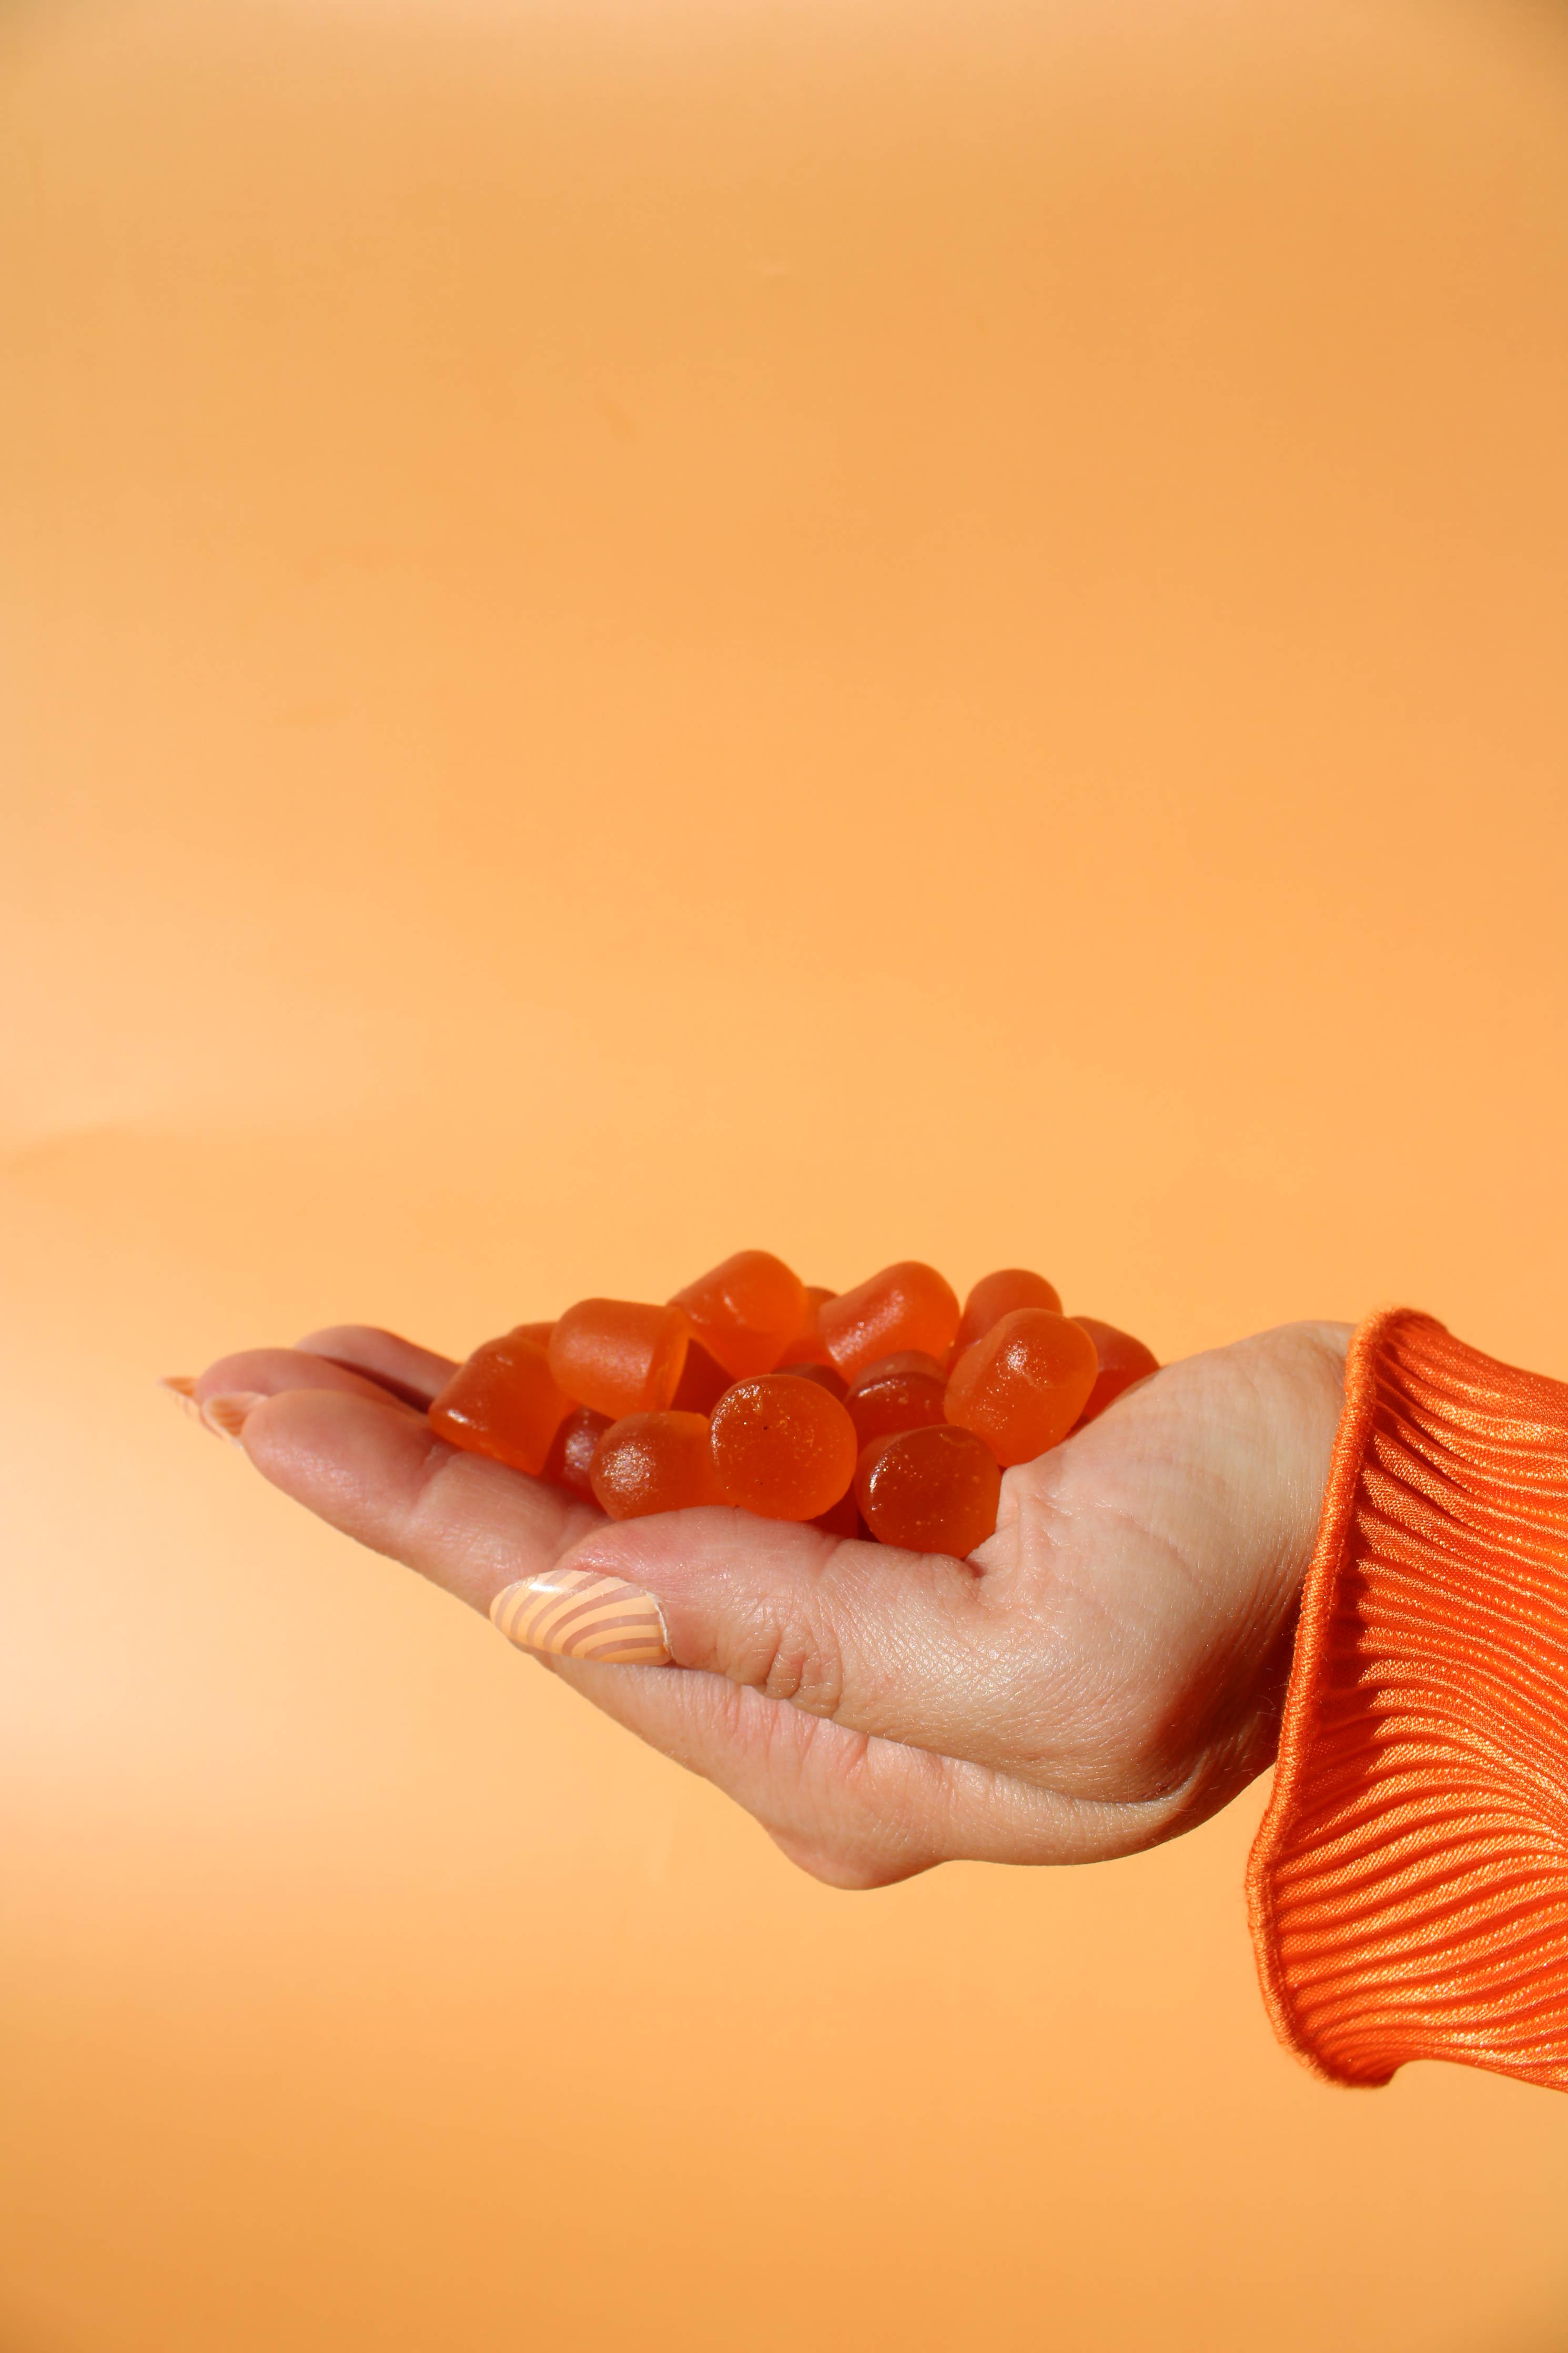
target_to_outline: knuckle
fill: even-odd
[[[771,1698],[785,1701],[815,1715],[835,1717],[842,1702],[845,1680],[843,1657],[837,1641],[807,1613],[790,1613],[763,1630],[757,1687]]]

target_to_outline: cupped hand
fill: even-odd
[[[1214,1812],[1272,1760],[1300,1588],[1311,1548],[1342,1397],[1348,1325],[1294,1324],[1163,1368],[1049,1454],[1005,1473],[997,1531],[968,1562],[909,1553],[713,1508],[615,1524],[573,1495],[438,1441],[420,1409],[453,1369],[448,1361],[384,1332],[345,1326],[219,1361],[194,1385],[267,1479],[338,1528],[415,1569],[481,1611],[505,1588],[577,1569],[620,1580],[657,1602],[670,1665],[610,1664],[531,1652],[603,1711],[744,1805],[794,1862],[837,1886],[878,1886],[953,1858],[1044,1864],[1109,1858],[1165,1840]]]

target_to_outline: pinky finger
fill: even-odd
[[[456,1367],[454,1361],[380,1327],[347,1325],[321,1328],[297,1341],[296,1347],[371,1378],[401,1400],[423,1410],[444,1387]]]

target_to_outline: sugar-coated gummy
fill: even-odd
[[[713,1467],[710,1426],[706,1415],[667,1409],[636,1413],[614,1421],[600,1437],[593,1461],[591,1476],[595,1497],[612,1520],[621,1520],[721,1502]]]
[[[784,1363],[776,1369],[781,1373],[793,1375],[816,1383],[842,1402],[847,1395],[847,1384],[830,1363],[805,1361]]]
[[[673,1409],[709,1414],[731,1383],[731,1377],[699,1341],[689,1342],[679,1383],[670,1402]]]
[[[611,1419],[586,1407],[574,1408],[558,1429],[541,1475],[550,1482],[564,1487],[588,1500],[593,1500],[592,1464],[600,1437],[612,1426]]]
[[[823,1303],[817,1320],[830,1360],[848,1382],[874,1361],[899,1351],[916,1349],[943,1361],[961,1320],[957,1297],[940,1272],[921,1261],[901,1261],[886,1268],[862,1284]]]
[[[700,1342],[733,1379],[770,1372],[780,1363],[786,1345],[805,1322],[808,1305],[805,1285],[784,1261],[765,1250],[749,1250],[737,1252],[676,1293],[671,1303],[685,1312]]]
[[[831,1362],[820,1328],[820,1314],[824,1305],[837,1295],[826,1287],[806,1285],[805,1292],[807,1304],[803,1323],[785,1343],[776,1369],[797,1368],[803,1365],[830,1366]]]
[[[978,1280],[967,1295],[953,1345],[951,1361],[1000,1321],[1002,1316],[1023,1306],[1062,1312],[1062,1301],[1054,1285],[1034,1271],[1012,1268],[994,1271]]]
[[[1002,1472],[989,1448],[975,1434],[949,1423],[898,1432],[872,1442],[862,1453],[856,1478],[856,1495],[861,1514],[878,1541],[919,1552],[941,1552],[966,1557],[995,1530]]]
[[[1003,1466],[1032,1461],[1068,1435],[1091,1392],[1098,1366],[1094,1342],[1084,1327],[1050,1310],[1024,1308],[1010,1312],[964,1352],[949,1379],[945,1409],[947,1420],[981,1437]]]
[[[938,1358],[922,1350],[906,1348],[868,1364],[856,1377],[857,1386],[876,1378],[899,1375],[920,1375],[944,1381],[946,1377],[944,1366]]]
[[[571,1409],[571,1400],[553,1378],[547,1351],[521,1330],[481,1345],[458,1368],[427,1409],[430,1425],[439,1437],[466,1451],[481,1453],[531,1475],[542,1473],[559,1428]]]
[[[937,1361],[920,1351],[907,1351],[869,1365],[850,1388],[845,1400],[862,1451],[871,1440],[912,1428],[940,1424],[944,1419],[945,1378]]]
[[[683,1368],[691,1328],[683,1312],[678,1307],[594,1298],[576,1303],[556,1321],[549,1345],[550,1366],[555,1381],[571,1399],[616,1419],[634,1412],[665,1409],[672,1404]]]
[[[735,1384],[720,1402],[712,1415],[712,1451],[719,1482],[726,1502],[763,1516],[800,1521],[814,1519],[840,1501],[854,1479],[858,1452],[854,1426],[844,1406],[820,1384],[797,1375],[773,1374]]]
[[[1091,1316],[1076,1316],[1071,1319],[1088,1332],[1096,1347],[1098,1361],[1097,1377],[1075,1426],[1080,1428],[1095,1419],[1127,1389],[1159,1368],[1158,1360],[1145,1344],[1123,1331]]]

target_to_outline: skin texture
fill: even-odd
[[[659,1669],[538,1661],[619,1723],[735,1798],[801,1867],[838,1887],[884,1885],[950,1859],[1056,1864],[1121,1855],[1181,1833],[1222,1807],[1273,1759],[1300,1583],[1310,1558],[1341,1400],[1349,1325],[1300,1323],[1163,1368],[1057,1450],[1005,1475],[998,1528],[970,1562],[907,1554],[717,1507],[614,1525],[584,1501],[435,1440],[418,1408],[447,1377],[448,1361],[386,1333],[344,1326],[218,1361],[195,1382],[197,1398],[259,1391],[238,1441],[264,1477],[338,1528],[405,1564],[481,1611],[501,1588],[563,1562],[628,1578],[660,1602],[677,1665]]]

